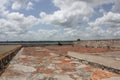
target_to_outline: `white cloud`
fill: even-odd
[[[0,17],[0,40],[6,40],[6,36],[8,40],[12,39],[10,40],[14,39],[14,37],[18,38],[19,35],[26,34],[29,30],[30,28],[37,24],[38,20],[37,18],[31,15],[25,16],[24,14],[17,12],[11,12],[6,8],[10,6],[11,2],[10,4],[11,1],[13,2],[14,5],[14,3],[12,0],[4,0],[5,1],[1,1],[0,10],[0,14],[1,12]],[[20,3],[16,4],[15,9],[20,9],[23,4],[19,6],[19,4]],[[17,1],[21,3],[23,3],[24,0],[19,0],[15,1],[16,3]],[[29,6],[28,6],[30,10],[31,5],[32,6],[31,4],[33,3],[28,3]],[[9,6],[8,5],[9,3]],[[16,7],[17,6],[19,7]]]
[[[107,14],[102,17],[101,17],[95,20],[97,21],[89,23],[91,27],[92,26],[105,25],[109,27],[120,27],[120,14],[118,13],[108,12]]]
[[[79,37],[83,36],[82,32],[75,29],[69,28],[70,29],[65,28],[61,33],[61,30],[57,29],[48,30],[44,29],[40,29],[35,32],[33,31],[28,31],[25,35],[21,34],[22,35],[21,39],[26,40],[74,40],[78,38]]]
[[[14,10],[18,10],[23,9],[29,10],[33,9],[33,2],[35,1],[23,0],[15,0],[14,2],[13,0],[12,7],[10,7]]]
[[[14,13],[9,13],[6,17],[6,19],[0,19],[0,32],[3,33],[7,34],[12,33],[18,34],[17,35],[26,33],[28,29],[29,29],[33,26],[37,24],[38,20],[38,19],[33,16],[29,16],[25,17],[24,15],[17,12],[12,12]]]
[[[33,3],[31,2],[30,1],[27,5],[26,9],[29,10],[33,9]]]
[[[19,40],[20,42],[20,40],[24,40],[28,41],[31,40],[29,41],[34,40],[55,40],[56,39],[55,36],[56,33],[60,33],[56,30],[55,29],[51,30],[48,30],[40,29],[36,31],[27,31],[27,32],[23,34],[19,34],[19,36],[18,38],[18,34],[14,33],[11,33],[10,31],[10,33],[3,36],[4,35],[0,35],[1,40],[2,38],[6,40],[9,39],[9,40],[13,40],[12,38],[14,38],[14,40]],[[60,39],[60,38],[59,37],[59,39]]]
[[[19,10],[22,6],[21,2],[20,4],[19,1],[15,1],[12,5],[12,9],[15,10]]]
[[[8,6],[6,6],[10,3],[9,2],[8,0],[0,0],[0,16],[4,16],[4,15],[8,14],[9,11],[6,10]]]
[[[112,11],[115,12],[119,12],[120,14],[120,0],[115,0],[114,4],[112,8]]]
[[[5,5],[8,4],[8,0],[0,0],[1,4],[0,2],[0,8],[5,9],[6,9]]]
[[[89,23],[90,27],[87,28],[88,33],[90,33],[89,36],[89,37],[92,36],[90,37],[95,37],[96,35],[97,39],[102,38],[102,39],[105,38],[103,39],[107,38],[105,39],[110,38],[120,38],[120,33],[119,35],[120,31],[120,14],[118,13],[108,12],[108,13],[101,17],[96,19],[95,22],[91,22]]]
[[[98,39],[105,36],[104,33],[105,35],[105,29],[104,31],[101,27],[95,26],[97,27],[87,27],[86,30],[87,36],[93,38],[98,38]]]
[[[89,6],[88,6],[86,2],[82,1],[74,0],[68,1],[70,0],[55,0],[53,1],[56,6],[60,8],[60,10],[56,11],[52,14],[47,14],[44,12],[40,13],[41,20],[40,22],[54,25],[67,27],[71,27],[80,25],[83,21],[83,17],[85,21],[86,20],[88,19],[87,17],[91,16],[92,12],[93,14],[93,9]]]
[[[41,12],[40,15],[41,19],[40,22],[47,24],[51,24],[56,26],[57,24],[57,26],[70,27],[79,26],[83,23],[88,22],[90,17],[94,12],[94,8],[98,7],[104,4],[116,3],[115,1],[117,0],[99,0],[101,1],[95,0],[53,0],[53,2],[55,5],[55,6],[59,8],[59,10],[54,12],[53,14],[46,14],[45,12]],[[102,9],[99,11],[102,12],[104,14],[106,14],[106,11],[102,11],[104,10]]]
[[[91,39],[109,39],[116,38],[120,38],[120,33],[119,35],[120,31],[120,30],[119,26],[118,28],[114,28],[108,27],[110,28],[105,29],[99,26],[95,26],[97,27],[89,27],[86,29],[86,33],[90,40]]]
[[[89,6],[96,7],[100,6],[104,4],[114,3],[115,0],[81,0],[82,1],[86,1],[84,2],[88,3]],[[78,0],[78,1],[79,1],[79,0]]]
[[[34,9],[34,3],[39,1],[41,0],[3,0],[5,1],[0,0],[1,3],[0,8],[0,32],[0,40],[24,40],[65,40],[81,38],[82,39],[93,39],[112,38],[120,38],[120,10],[119,5],[120,1],[118,0],[52,0],[55,6],[59,8],[60,9],[56,11],[51,14],[46,14],[48,13],[42,12],[40,14],[40,19],[37,18],[32,15],[25,16],[23,13],[19,13],[19,10],[22,9],[29,10]],[[95,22],[88,22],[91,20],[89,20],[91,16],[95,12],[95,8],[98,7],[102,6],[104,4],[111,4],[109,3],[113,3],[113,6],[111,11],[109,12],[105,11],[105,9],[104,8],[99,10],[104,15],[101,17],[96,19]],[[37,31],[31,30],[31,27],[34,27],[37,23],[38,25],[38,21],[40,22],[39,24],[43,23],[45,24],[49,24],[55,26],[62,26],[64,27],[63,28],[60,27],[58,27],[59,29],[46,30],[42,29],[36,30]],[[12,12],[8,9],[6,8],[12,6],[10,7],[14,10],[12,11],[16,10],[16,12]],[[86,24],[89,23],[89,25]],[[67,27],[68,28],[64,28],[65,27]]]

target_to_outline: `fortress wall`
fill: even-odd
[[[9,53],[3,57],[0,58],[0,76],[1,76],[3,72],[4,72],[7,67],[9,63],[17,53],[22,47],[23,46],[18,46],[18,47],[6,53]]]
[[[89,47],[102,48],[109,48],[120,49],[120,39],[114,39],[110,40],[86,40],[76,41],[75,40],[74,45],[76,45],[84,47]]]

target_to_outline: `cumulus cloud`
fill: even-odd
[[[13,40],[14,37],[14,40],[18,40],[19,41],[24,40],[29,41],[38,40],[36,41],[42,40],[62,40],[63,38],[61,39],[61,36],[63,35],[58,36],[57,34],[60,34],[60,31],[55,29],[48,30],[44,29],[39,29],[36,31],[28,31],[24,34],[19,34],[19,36],[18,38],[18,34],[12,33],[11,33],[4,35],[0,35],[0,40],[8,40],[6,39],[11,40]],[[66,38],[64,38],[64,39],[65,39]]]
[[[47,39],[52,40],[54,40],[54,35],[57,33],[59,33],[58,30],[52,29],[54,30],[50,30],[40,29],[35,32],[33,31],[29,31],[25,34],[27,35],[21,34],[21,36],[20,36],[22,40],[49,40]],[[31,37],[32,35],[32,39]]]
[[[2,1],[0,0],[1,1],[0,10],[0,34],[0,40],[24,40],[69,40],[69,39],[73,40],[78,38],[87,39],[95,39],[116,38],[120,38],[120,10],[119,5],[120,1],[118,0],[52,0],[53,4],[59,9],[55,11],[53,13],[49,14],[45,12],[42,12],[38,15],[40,15],[40,18],[37,18],[32,15],[29,15],[25,16],[24,13],[20,13],[19,10],[22,9],[29,10],[34,9],[35,2],[39,2],[41,0],[6,0]],[[99,12],[100,14],[103,13],[103,16],[98,18],[96,18],[94,22],[91,22],[91,17],[95,18],[92,15],[96,12],[98,12],[94,9],[100,7],[104,4],[111,4],[112,8],[111,11],[107,12],[105,8],[104,10],[104,7],[100,8]],[[39,29],[35,31],[30,28],[33,27],[37,24],[42,24],[40,23],[49,24],[55,26],[61,26],[64,28],[58,27],[57,28],[59,29],[53,29],[47,30],[43,29]],[[10,7],[14,10],[11,11],[15,11],[17,12],[12,12],[7,9],[7,7]]]
[[[33,9],[33,3],[31,2],[30,1],[27,5],[26,9],[29,10]]]
[[[95,12],[94,8],[101,6],[104,4],[116,3],[116,0],[99,0],[101,1],[95,0],[53,0],[54,5],[60,9],[56,11],[52,14],[46,14],[45,12],[41,12],[40,15],[41,19],[40,22],[47,24],[51,24],[57,26],[55,25],[59,26],[68,27],[80,26],[82,22],[83,23],[84,23],[88,21],[89,21],[89,19],[94,12]],[[101,10],[100,10],[104,15],[105,13],[105,11]],[[118,6],[117,7],[118,9]]]
[[[8,6],[5,5],[11,4],[9,3],[13,0],[3,0],[5,1],[1,1],[0,10],[0,14],[1,12],[0,17],[0,40],[5,40],[6,37],[10,39],[9,40],[14,38],[12,37],[18,37],[18,35],[20,35],[24,34],[24,35],[28,32],[30,28],[37,24],[38,20],[38,18],[37,18],[32,15],[25,16],[23,13],[15,12],[11,12],[8,10],[7,9]],[[13,5],[14,3],[18,6],[19,7],[13,6],[17,9],[21,8],[21,4],[19,5],[20,4],[16,2],[16,1],[21,2],[19,3],[23,3],[24,0],[22,1],[23,0],[19,0],[21,1],[17,0],[14,2],[13,1]],[[28,5],[28,9],[32,8],[31,5],[32,7],[32,3],[28,3],[29,7]]]
[[[93,37],[97,37],[97,39],[102,38],[103,39],[107,38],[105,39],[112,38],[120,38],[120,33],[119,35],[120,31],[120,14],[118,13],[108,12],[108,13],[101,17],[96,19],[94,22],[90,22],[89,25],[91,26],[87,28],[88,33],[90,33],[89,36],[90,38],[90,36]]]
[[[14,13],[9,13],[6,17],[6,19],[0,19],[0,32],[5,34],[9,34],[9,31],[11,33],[18,34],[22,34],[26,33],[26,32],[28,29],[36,24],[37,24],[37,18],[36,18],[33,16],[29,16],[25,17],[24,15],[17,12],[12,12]]]
[[[17,1],[12,4],[12,9],[17,10],[21,8],[23,6],[18,2],[20,1]]]
[[[116,38],[120,38],[120,33],[119,35],[120,31],[120,28],[118,27],[119,28],[114,28],[108,27],[110,28],[105,29],[99,26],[94,26],[96,27],[87,27],[86,29],[86,33],[84,33],[88,36],[85,36],[90,38],[88,39],[109,39]]]
[[[99,18],[95,20],[95,22],[88,23],[90,24],[90,26],[94,26],[105,25],[109,27],[120,27],[120,14],[118,13],[108,12],[107,14],[102,17]]]
[[[18,10],[23,9],[29,10],[33,9],[33,2],[36,2],[36,0],[35,1],[31,0],[32,1],[28,0],[15,0],[14,2],[13,0],[12,7],[10,7],[14,10]],[[38,1],[37,0],[37,2],[38,2]]]
[[[80,1],[85,1],[89,6],[96,7],[100,6],[104,4],[114,3],[115,0],[77,0]]]
[[[70,0],[53,0],[53,3],[61,10],[56,11],[52,14],[47,14],[44,12],[40,13],[41,20],[40,21],[40,22],[45,23],[46,23],[59,26],[70,27],[76,26],[80,25],[83,21],[88,19],[89,15],[90,17],[91,15],[94,11],[91,7],[88,6],[86,2],[82,1],[74,0],[68,1]]]
[[[9,1],[7,0],[0,0],[1,4],[0,2],[0,16],[4,16],[4,15],[8,14],[9,11],[6,10],[7,6],[8,3],[9,5]]]
[[[114,4],[112,8],[113,13],[114,12],[118,12],[117,13],[119,12],[120,14],[120,0],[115,0]]]
[[[94,38],[98,39],[106,37],[105,36],[105,30],[100,27],[96,26],[97,27],[87,27],[86,29],[86,33],[87,37],[92,38],[90,39]]]

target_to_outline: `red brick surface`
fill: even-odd
[[[23,80],[45,80],[43,79],[36,79],[40,76],[44,76],[42,74],[46,75],[44,77],[48,76],[47,77],[48,79],[49,75],[51,77],[61,75],[59,76],[64,75],[62,76],[71,79],[72,80],[98,80],[108,78],[115,76],[117,76],[113,73],[112,73],[99,69],[92,67],[93,66],[83,64],[76,59],[71,59],[64,56],[62,56],[56,53],[56,52],[66,53],[67,51],[71,51],[88,52],[98,51],[101,52],[106,50],[102,49],[98,48],[99,49],[87,48],[76,47],[68,46],[48,46],[46,47],[28,47],[24,48],[22,52],[18,53],[13,61],[12,60],[9,66],[3,74],[0,79],[0,80],[4,79],[9,80],[9,79],[6,78],[11,78],[10,80],[13,78],[13,77],[17,77],[24,76],[26,79]],[[33,76],[38,75],[35,77]],[[30,78],[33,77],[34,79]],[[18,79],[13,79],[16,80]],[[18,80],[20,80],[19,78]],[[18,66],[19,65],[21,66]],[[66,76],[67,74],[67,77]]]

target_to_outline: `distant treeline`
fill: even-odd
[[[71,44],[75,41],[0,41],[0,44]]]

